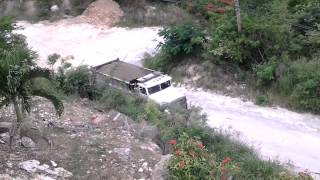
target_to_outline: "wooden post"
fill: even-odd
[[[241,28],[242,30],[241,25],[241,18],[240,5],[239,0],[234,0],[235,2],[235,9],[236,13],[237,23],[238,32],[241,32]]]

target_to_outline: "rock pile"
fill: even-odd
[[[98,0],[92,3],[91,3],[89,7],[82,13],[82,15],[75,18],[71,20],[71,21],[75,22],[93,24],[91,25],[109,26],[109,27],[118,22],[123,15],[123,11],[120,8],[119,4],[112,0]]]

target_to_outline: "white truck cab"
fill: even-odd
[[[149,98],[162,105],[165,104],[170,103],[178,99],[184,98],[185,96],[173,88],[171,82],[172,78],[170,76],[162,74],[156,74],[152,73],[136,80],[138,81],[137,85],[139,89],[139,93],[145,96],[148,96]]]

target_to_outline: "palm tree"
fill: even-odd
[[[15,135],[20,135],[19,131],[21,124],[25,118],[26,112],[30,112],[30,101],[33,96],[38,96],[43,97],[51,101],[55,107],[56,111],[59,116],[63,113],[64,108],[61,100],[47,87],[43,87],[39,82],[39,78],[51,79],[51,71],[36,66],[33,61],[35,57],[33,53],[28,49],[22,46],[17,46],[8,51],[4,49],[0,56],[0,108],[5,105],[13,104],[14,110],[15,110],[16,120],[15,122],[11,123],[10,136],[9,145],[10,143],[10,149]],[[1,130],[1,123],[0,128]]]

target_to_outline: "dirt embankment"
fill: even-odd
[[[37,142],[37,138],[30,137],[37,144],[33,147],[29,148],[22,147],[18,141],[14,153],[9,153],[7,144],[8,138],[8,134],[0,134],[0,179],[66,179],[123,179],[127,180],[140,179],[155,179],[154,177],[159,176],[157,164],[162,157],[160,148],[148,138],[140,136],[143,130],[151,131],[148,126],[136,123],[126,116],[115,111],[111,111],[105,112],[92,102],[87,100],[67,100],[65,103],[65,113],[61,118],[57,118],[51,104],[43,99],[35,99],[31,117],[34,125],[42,130],[41,135],[47,136],[54,145],[51,147],[43,143]],[[9,107],[5,109],[0,110],[0,121],[9,121],[14,118],[13,109]],[[55,172],[59,170],[59,174]]]
[[[94,2],[85,10],[80,18],[84,20],[85,22],[96,25],[111,25],[117,23],[120,19],[122,17],[123,13],[118,4],[112,0],[99,0]]]
[[[25,20],[33,22],[48,20],[51,21],[57,21],[63,19],[68,22],[86,23],[95,25],[99,25],[110,26],[118,22],[122,16],[123,13],[118,4],[118,3],[112,0],[76,0],[48,1],[26,0],[4,0],[0,2],[0,16],[11,16],[15,17],[19,20]]]

